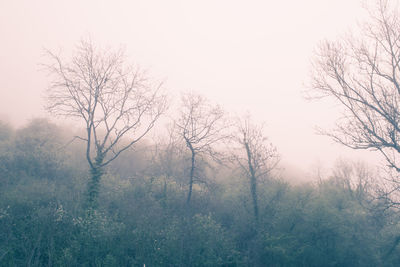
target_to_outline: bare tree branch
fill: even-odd
[[[400,167],[397,159],[400,152],[400,86],[399,82],[400,76],[400,30],[399,11],[386,0],[380,0],[376,9],[370,11],[371,21],[363,25],[360,37],[351,36],[337,42],[326,41],[320,45],[314,60],[311,86],[316,94],[313,96],[320,97],[328,96],[333,98],[341,104],[344,109],[344,117],[337,123],[336,129],[320,132],[329,136],[337,142],[353,149],[366,149],[380,151],[389,167],[400,173]]]
[[[236,131],[232,138],[235,145],[232,152],[234,161],[238,163],[244,173],[249,180],[250,186],[250,190],[253,203],[253,209],[256,222],[258,221],[259,213],[258,203],[257,186],[260,179],[266,178],[271,171],[279,164],[280,157],[276,149],[268,140],[264,135],[262,126],[255,125],[248,114],[243,118],[237,118],[236,127]]]
[[[223,131],[229,127],[224,120],[224,111],[218,106],[214,106],[209,103],[207,99],[199,95],[190,93],[182,96],[182,109],[179,119],[174,123],[177,130],[177,134],[182,138],[190,152],[191,158],[191,164],[189,178],[189,188],[187,200],[188,205],[190,202],[194,183],[201,180],[196,173],[197,167],[197,157],[206,156],[216,161],[220,160],[220,153],[216,150],[215,146],[220,142],[229,136]]]
[[[99,181],[102,173],[101,169],[110,163],[126,150],[142,139],[153,127],[156,122],[167,108],[166,97],[162,92],[162,84],[153,85],[144,74],[137,69],[124,65],[125,57],[123,50],[114,51],[97,49],[90,41],[82,41],[79,45],[75,54],[70,62],[65,61],[59,56],[49,51],[47,53],[52,63],[47,65],[48,72],[53,76],[53,80],[47,92],[47,110],[56,116],[71,117],[81,119],[84,123],[87,135],[74,137],[86,142],[86,158],[91,169],[94,186],[98,187],[98,182],[94,182],[95,175]],[[130,141],[122,142],[123,138]]]

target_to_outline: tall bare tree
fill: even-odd
[[[187,204],[189,205],[192,195],[193,185],[200,180],[197,164],[198,158],[207,156],[217,161],[219,154],[214,146],[228,136],[224,134],[224,130],[227,126],[224,122],[224,111],[218,106],[214,106],[205,98],[203,96],[192,93],[182,95],[182,104],[180,116],[176,123],[176,127],[178,131],[178,135],[182,138],[190,152],[190,166],[188,186]]]
[[[395,1],[391,2],[384,0],[380,0],[374,9],[370,9],[370,20],[361,27],[359,38],[356,34],[335,42],[326,41],[321,44],[315,58],[312,77],[312,86],[319,96],[328,96],[334,98],[344,109],[344,116],[337,124],[336,130],[322,132],[331,137],[337,142],[354,149],[366,149],[379,151],[383,156],[390,167],[398,173],[400,169],[398,158],[400,151],[400,64],[400,13],[393,5]],[[393,180],[399,189],[400,181],[397,175]]]
[[[152,84],[144,73],[133,67],[125,65],[125,56],[124,51],[103,50],[95,47],[91,42],[82,41],[77,48],[76,52],[69,62],[48,50],[48,55],[52,63],[46,66],[52,76],[52,82],[47,92],[47,110],[52,114],[69,118],[76,118],[82,122],[86,130],[84,135],[76,137],[86,143],[86,158],[90,168],[90,180],[88,186],[88,199],[89,207],[95,208],[97,204],[97,199],[100,182],[105,167],[120,155],[124,151],[131,147],[145,136],[152,128],[156,122],[166,109],[166,97],[160,92],[162,84]]]
[[[236,128],[236,134],[233,136],[234,140],[239,146],[234,153],[234,158],[249,179],[251,198],[252,198],[254,215],[257,223],[259,216],[259,212],[257,188],[259,180],[263,178],[267,178],[268,174],[276,167],[280,159],[280,157],[275,147],[267,139],[264,134],[262,125],[257,125],[253,123],[249,115],[248,115],[241,119],[237,119]]]

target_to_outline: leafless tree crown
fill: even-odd
[[[175,126],[177,130],[177,135],[182,138],[190,152],[191,160],[188,183],[189,187],[187,202],[188,206],[192,197],[193,184],[206,181],[200,178],[198,166],[200,162],[198,159],[204,157],[209,157],[218,161],[221,159],[221,154],[215,149],[217,144],[228,136],[223,132],[227,127],[224,118],[224,111],[218,106],[214,106],[209,103],[207,99],[200,95],[192,93],[182,95],[182,103],[181,112],[178,120],[176,121]]]
[[[279,162],[280,158],[279,154],[275,146],[273,146],[263,132],[263,125],[254,124],[250,116],[246,115],[245,117],[237,119],[236,128],[236,132],[234,135],[234,139],[239,145],[234,154],[235,159],[246,173],[247,176],[256,179],[264,177],[272,170],[276,167]]]
[[[336,129],[331,131],[322,132],[332,137],[335,141],[355,149],[370,149],[379,150],[384,156],[390,166],[400,171],[396,157],[400,151],[399,135],[400,131],[399,125],[400,115],[399,107],[400,101],[400,28],[399,13],[397,9],[390,5],[388,1],[379,1],[377,8],[371,11],[371,20],[363,25],[359,37],[355,34],[337,42],[326,41],[321,44],[315,58],[312,77],[312,86],[318,96],[329,96],[334,98],[345,108],[343,118],[338,121]]]
[[[176,123],[176,126],[180,134],[188,145],[190,143],[194,151],[204,153],[213,156],[215,153],[213,146],[228,136],[223,132],[227,127],[226,122],[224,119],[225,113],[218,105],[212,106],[205,97],[193,93],[189,93],[182,96],[182,108],[180,116]]]
[[[47,92],[47,110],[56,116],[74,117],[84,121],[86,132],[84,136],[76,137],[87,142],[87,160],[92,167],[94,163],[93,157],[101,158],[100,165],[105,166],[125,150],[141,139],[151,129],[158,118],[162,115],[166,108],[166,97],[160,93],[161,83],[153,86],[144,73],[135,68],[125,65],[125,55],[123,50],[114,51],[97,49],[91,42],[82,41],[78,47],[76,53],[70,62],[64,61],[60,56],[48,51],[48,55],[53,62],[46,66],[53,78],[51,85]]]

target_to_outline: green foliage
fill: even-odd
[[[159,239],[154,241],[154,248],[155,252],[153,264],[157,266],[178,266],[182,265],[189,266],[225,266],[234,264],[237,260],[238,253],[235,251],[233,241],[224,229],[208,215],[208,216],[198,214],[191,217],[187,217],[173,218],[165,228],[159,232]]]
[[[87,172],[73,155],[79,154],[81,147],[76,144],[65,146],[65,134],[56,126],[44,120],[34,120],[26,127],[16,130],[8,128],[9,132],[0,142],[0,266],[144,266],[245,266],[398,266],[400,262],[399,253],[400,242],[399,213],[395,210],[383,207],[379,201],[375,201],[362,177],[347,175],[343,170],[315,185],[307,184],[295,187],[272,178],[259,182],[259,221],[254,220],[248,184],[233,172],[224,172],[219,182],[209,183],[197,191],[189,209],[185,204],[187,187],[181,183],[182,165],[177,156],[174,161],[164,162],[151,161],[146,153],[131,151],[116,165],[104,170],[103,180],[98,189],[98,209],[85,209]],[[142,158],[137,165],[127,163],[132,155],[132,160]]]
[[[2,121],[0,121],[0,142],[5,142],[11,139],[14,131],[11,126],[7,123]]]

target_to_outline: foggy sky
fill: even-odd
[[[12,1],[0,0],[0,119],[7,119],[19,126],[34,117],[47,115],[42,107],[44,91],[49,83],[45,72],[41,71],[40,63],[45,61],[43,48],[62,53],[67,59],[80,39],[89,36],[95,44],[117,48],[121,45],[125,46],[130,61],[148,70],[150,75],[156,79],[166,81],[165,85],[175,97],[181,92],[188,90],[196,91],[219,103],[230,112],[239,114],[248,111],[259,121],[266,121],[265,133],[278,148],[284,162],[306,171],[319,162],[330,165],[337,157],[370,158],[366,153],[356,153],[335,144],[329,138],[315,135],[314,126],[331,127],[338,116],[338,106],[328,101],[313,102],[305,101],[302,95],[309,78],[310,64],[313,51],[322,39],[335,39],[356,25],[357,21],[362,20],[365,15],[359,0],[247,1],[217,0],[197,1],[192,0],[94,1]]]

